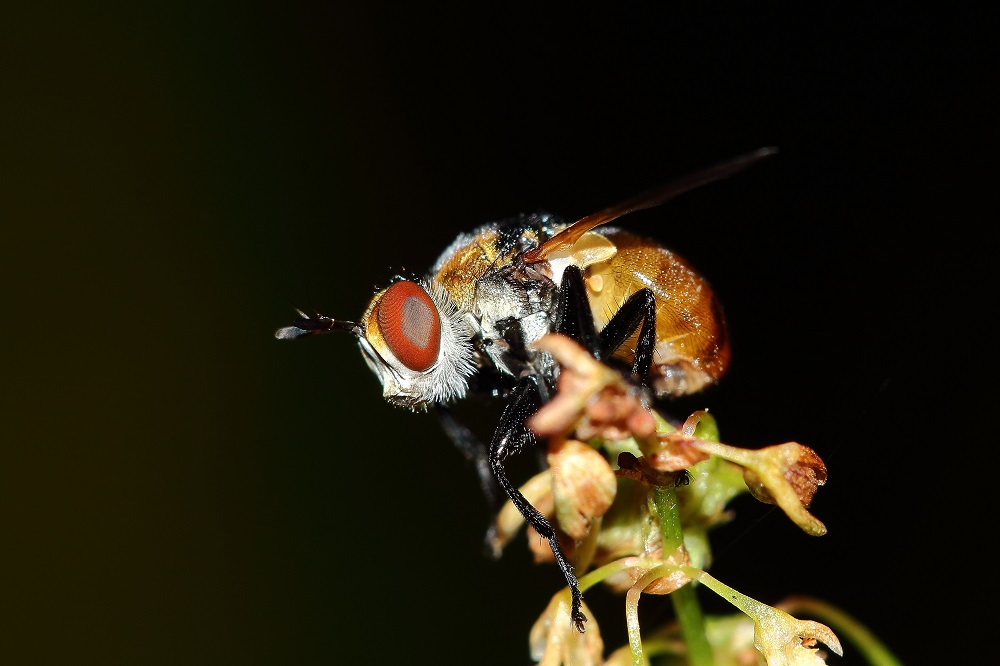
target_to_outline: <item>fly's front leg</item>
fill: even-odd
[[[519,512],[537,533],[548,541],[557,563],[566,580],[572,594],[571,617],[576,629],[583,633],[586,617],[581,610],[582,596],[574,570],[559,545],[553,526],[521,493],[508,478],[504,466],[505,461],[525,448],[536,443],[536,437],[526,425],[527,419],[541,407],[541,396],[536,378],[527,375],[519,381],[503,414],[490,446],[489,460],[494,476]]]
[[[600,334],[600,358],[608,358],[633,334],[641,322],[642,326],[639,336],[631,370],[634,379],[639,382],[645,382],[652,363],[656,337],[656,309],[654,293],[649,289],[644,288],[632,294],[610,320]]]

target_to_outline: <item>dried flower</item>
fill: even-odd
[[[537,349],[551,354],[559,363],[561,368],[557,392],[553,399],[529,419],[528,427],[539,436],[554,436],[567,434],[574,431],[580,439],[598,438],[613,441],[630,437],[645,438],[653,436],[656,430],[656,421],[647,405],[643,402],[641,391],[625,382],[618,372],[598,361],[572,339],[560,334],[547,334],[534,344]]]
[[[759,451],[762,458],[781,470],[784,479],[795,493],[799,502],[805,507],[809,507],[818,487],[825,484],[827,476],[825,464],[813,450],[794,442],[764,448]],[[766,503],[775,504],[775,500],[767,489],[767,485],[755,469],[747,468],[744,472],[744,478],[751,493],[757,499]]]
[[[744,468],[744,478],[753,495],[763,501],[776,504],[798,525],[809,534],[819,537],[827,532],[825,525],[806,510],[812,499],[818,486],[823,485],[827,477],[826,467],[817,454],[810,448],[794,442],[777,445],[758,450],[743,449],[719,443],[692,438],[692,445],[702,451],[733,462]]]
[[[717,441],[717,430],[714,420],[706,410],[699,410],[690,415],[680,429],[662,428],[657,437],[644,440],[639,444],[643,454],[651,468],[665,472],[674,472],[687,469],[700,462],[708,459],[709,455],[703,452],[693,445],[693,441],[698,438]]]

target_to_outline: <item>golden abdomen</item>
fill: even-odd
[[[722,309],[708,283],[680,257],[652,240],[618,229],[607,229],[599,232],[615,244],[617,252],[610,260],[594,264],[583,270],[598,330],[602,329],[630,295],[643,288],[652,289],[656,302],[656,344],[650,376],[652,386],[659,395],[680,395],[695,392],[718,379],[726,369],[730,358],[730,347]],[[615,356],[631,363],[638,332],[626,342]]]

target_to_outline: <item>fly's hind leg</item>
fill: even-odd
[[[656,309],[654,293],[649,289],[645,288],[632,294],[609,321],[600,334],[600,354],[603,359],[610,357],[636,330],[642,323],[631,369],[633,379],[640,383],[646,381],[653,360],[656,338]]]
[[[609,321],[600,334],[596,333],[593,314],[587,297],[581,269],[571,265],[565,269],[557,300],[557,332],[565,334],[574,339],[586,348],[599,360],[606,361],[641,326],[631,370],[632,377],[641,384],[647,377],[652,363],[656,339],[656,310],[655,297],[651,289],[645,288],[632,294]]]

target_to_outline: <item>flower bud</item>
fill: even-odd
[[[825,664],[825,660],[815,647],[817,642],[822,642],[839,656],[843,655],[840,641],[831,629],[822,623],[810,620],[799,620],[782,610],[769,606],[740,593],[703,571],[685,567],[691,576],[747,614],[755,622],[754,645],[764,658],[768,666],[812,666]]]
[[[603,455],[588,445],[575,440],[557,440],[550,447],[548,458],[552,479],[552,493],[555,504],[555,515],[560,528],[568,535],[579,542],[587,536],[594,519],[603,516],[616,498],[617,482],[614,471]]]
[[[532,658],[542,666],[561,666],[565,664],[584,666],[600,666],[603,662],[604,645],[594,615],[584,602],[581,609],[590,619],[587,626],[587,631],[583,633],[576,631],[570,618],[570,605],[568,595],[563,591],[554,596],[548,606],[533,626],[529,635],[529,644]]]

